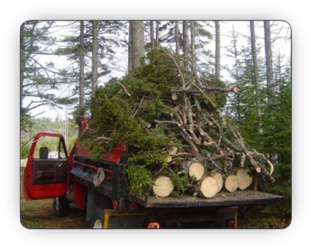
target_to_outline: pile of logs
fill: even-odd
[[[172,129],[176,137],[183,141],[183,151],[180,151],[175,147],[170,150],[168,158],[169,166],[177,160],[181,162],[181,171],[177,173],[181,175],[187,175],[192,181],[190,188],[194,196],[200,196],[206,198],[211,198],[223,189],[229,192],[233,192],[237,190],[243,190],[249,187],[253,181],[251,174],[263,174],[270,180],[274,182],[274,178],[271,176],[273,172],[273,166],[266,156],[247,146],[237,128],[233,127],[211,97],[216,93],[227,93],[231,92],[235,94],[239,91],[237,87],[229,88],[210,87],[204,84],[196,77],[185,79],[180,67],[172,55],[168,52],[167,54],[175,64],[180,77],[181,85],[171,90],[171,106],[170,119],[166,120],[155,120],[156,125],[166,125],[168,129]],[[153,193],[159,197],[165,197],[170,195],[174,188],[168,176],[158,176],[154,180]]]
[[[247,170],[241,168],[237,170],[236,174],[231,173],[226,176],[220,172],[214,172],[209,175],[205,172],[205,167],[201,163],[188,161],[187,164],[189,166],[185,172],[194,182],[193,184],[189,186],[192,191],[193,196],[199,196],[205,198],[212,198],[224,188],[229,192],[233,192],[237,190],[244,190],[251,186],[253,181],[253,177],[249,175]],[[174,189],[174,187],[169,177],[161,175],[162,176],[157,176],[154,180],[153,191],[154,195],[160,197],[166,197],[170,195]]]
[[[162,96],[161,101],[167,106],[163,116],[157,116],[159,120],[146,120],[140,115],[140,111],[148,99],[152,99],[155,97],[144,95],[141,99],[137,98],[132,106],[132,117],[142,121],[142,125],[148,134],[156,127],[160,127],[179,141],[178,147],[172,147],[168,152],[167,168],[176,176],[189,179],[186,193],[205,198],[211,198],[223,189],[229,192],[233,192],[237,190],[243,190],[251,186],[255,175],[262,174],[268,179],[274,182],[273,174],[273,165],[264,154],[258,152],[246,144],[238,129],[234,125],[229,115],[225,115],[218,106],[217,97],[223,94],[237,94],[239,90],[237,87],[225,88],[212,86],[202,81],[194,74],[186,73],[170,52],[164,49],[163,54],[173,63],[179,83],[173,87]],[[157,168],[158,172],[152,172],[153,178],[152,192],[155,196],[166,197],[171,194],[175,187],[169,175],[163,174]],[[124,91],[128,96],[132,96],[131,87],[122,85],[122,89],[117,93]],[[105,141],[111,138],[98,137]],[[155,170],[157,166],[148,170]]]

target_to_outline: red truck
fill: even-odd
[[[90,222],[90,228],[237,228],[237,214],[239,206],[279,202],[283,197],[251,189],[242,191],[237,191],[231,194],[221,193],[211,199],[189,196],[158,198],[154,196],[134,196],[129,194],[127,177],[124,173],[123,168],[127,160],[128,146],[123,143],[117,144],[113,150],[104,154],[97,160],[92,159],[89,154],[89,149],[82,146],[78,138],[70,153],[67,152],[64,138],[61,134],[43,133],[38,133],[34,138],[29,152],[28,159],[23,178],[23,185],[25,200],[31,200],[53,198],[53,208],[57,216],[65,216],[69,211],[69,204],[73,203],[81,209],[86,211],[86,220]],[[37,143],[44,137],[58,139],[57,158],[49,158],[49,147],[43,146],[36,150]],[[93,182],[100,169],[105,175],[104,179],[98,186]],[[86,129],[86,122],[85,118],[79,118],[78,125],[81,133]]]

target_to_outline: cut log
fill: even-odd
[[[172,93],[171,98],[173,101],[176,101],[178,98],[176,93]]]
[[[187,174],[190,178],[195,178],[196,180],[197,181],[201,179],[204,176],[205,170],[204,166],[201,163],[189,161],[190,162],[185,163],[184,165],[184,169]]]
[[[249,175],[248,175],[247,171],[243,169],[239,169],[236,174],[236,175],[238,182],[238,188],[241,190],[243,190],[249,187],[252,183],[252,177]]]
[[[220,173],[216,172],[212,174],[212,177],[216,180],[218,187],[218,192],[220,192],[223,186],[223,177]]]
[[[227,177],[225,181],[225,186],[226,190],[230,191],[228,192],[233,192],[237,190],[238,186],[238,181],[236,175],[231,175],[227,176]]]
[[[167,158],[167,163],[170,163],[172,160],[172,156],[169,155]]]
[[[158,176],[154,181],[153,180],[154,184],[152,189],[154,194],[159,197],[166,197],[170,195],[174,188],[174,187],[169,177],[165,176]]]
[[[211,198],[215,196],[218,192],[219,188],[216,179],[212,177],[207,177],[203,179],[203,180],[198,183],[197,187],[197,191],[200,195],[201,196],[205,198]]]
[[[169,155],[172,156],[176,155],[178,151],[178,148],[176,147],[171,147],[169,151]]]

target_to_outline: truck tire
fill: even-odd
[[[62,217],[68,215],[69,211],[69,201],[64,197],[57,197],[53,199],[53,204],[54,214],[59,217]]]
[[[102,229],[104,226],[104,218],[103,209],[96,209],[96,210],[92,216],[90,223],[90,228],[95,229]]]

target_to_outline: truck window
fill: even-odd
[[[41,136],[43,137],[40,137],[37,143],[34,155],[35,160],[36,159],[64,159],[66,158],[64,145],[59,137]]]

